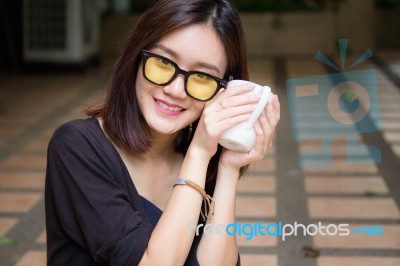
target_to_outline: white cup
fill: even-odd
[[[253,127],[255,123],[263,111],[268,102],[271,102],[273,94],[270,87],[266,86],[262,86],[252,82],[243,80],[233,80],[227,83],[227,89],[237,85],[244,84],[255,85],[255,88],[251,91],[245,94],[260,94],[262,95],[260,100],[253,112],[251,114],[247,121],[238,124],[230,128],[223,133],[220,139],[219,144],[226,148],[234,151],[243,152],[247,152],[254,146],[256,138],[256,134]]]

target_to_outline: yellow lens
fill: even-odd
[[[189,76],[187,84],[187,90],[190,95],[200,100],[207,100],[214,94],[216,90],[218,85],[217,81],[205,75],[200,74],[196,73]]]
[[[163,59],[155,57],[151,57],[146,61],[145,68],[145,74],[148,79],[153,82],[157,84],[164,84],[170,81],[173,76],[175,73],[175,67],[169,62]]]

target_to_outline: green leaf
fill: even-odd
[[[13,239],[5,236],[0,236],[0,245],[12,245],[16,243],[16,240]]]

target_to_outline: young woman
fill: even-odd
[[[90,118],[70,122],[57,129],[49,143],[46,183],[46,215],[48,258],[48,265],[240,265],[235,237],[224,234],[196,234],[197,222],[226,225],[235,221],[235,194],[237,182],[248,164],[263,158],[270,146],[273,132],[279,120],[279,102],[276,96],[266,108],[266,115],[259,118],[255,126],[257,134],[256,146],[247,153],[239,153],[223,149],[218,144],[219,138],[226,129],[247,119],[260,97],[241,95],[253,88],[241,85],[231,89],[224,89],[229,79],[248,79],[247,64],[243,32],[237,12],[227,0],[160,0],[154,2],[133,29],[114,67],[105,102],[100,108],[88,111]]]

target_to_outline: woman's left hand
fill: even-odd
[[[227,169],[231,169],[239,171],[241,167],[259,160],[263,159],[268,152],[272,145],[273,137],[275,131],[278,123],[280,119],[280,104],[277,96],[274,95],[270,104],[269,102],[265,108],[265,115],[261,115],[258,120],[255,124],[254,127],[256,134],[256,140],[255,144],[251,150],[247,153],[243,152],[237,152],[229,150],[224,148],[220,161],[220,167]]]

